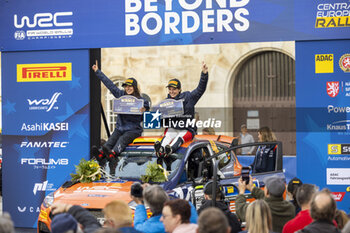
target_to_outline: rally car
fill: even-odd
[[[198,209],[203,198],[203,185],[209,180],[214,179],[215,182],[219,182],[223,187],[225,198],[230,204],[231,211],[235,212],[234,203],[235,198],[238,194],[238,180],[241,174],[242,165],[239,162],[236,155],[236,151],[245,145],[237,145],[237,138],[218,135],[197,135],[194,140],[184,144],[172,155],[175,158],[171,165],[171,170],[168,175],[168,181],[159,184],[168,192],[170,197],[187,199],[191,201]],[[50,212],[50,206],[55,202],[70,203],[68,204],[79,205],[89,210],[93,214],[102,222],[104,221],[102,210],[106,204],[113,200],[119,199],[124,200],[128,203],[131,209],[135,209],[136,205],[130,197],[130,189],[132,184],[136,181],[140,181],[140,177],[145,174],[146,168],[149,162],[154,163],[157,159],[153,146],[155,141],[161,139],[156,137],[141,137],[136,139],[129,145],[121,155],[115,173],[115,179],[111,180],[102,180],[91,183],[79,183],[75,184],[70,187],[62,187],[46,196],[41,206],[38,222],[38,233],[50,232],[50,225],[52,216]],[[256,174],[251,174],[254,178],[254,184],[259,187],[265,186],[262,181],[265,176],[277,175],[284,178],[282,167],[282,146],[280,142],[274,142],[277,146],[275,171]],[[259,143],[246,144],[246,146],[259,145]],[[250,195],[249,191],[246,194],[249,201]]]

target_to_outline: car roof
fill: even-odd
[[[206,140],[210,140],[218,142],[225,144],[230,145],[233,140],[237,138],[235,137],[220,135],[196,135],[194,139],[188,142],[182,144],[181,147],[187,148],[191,143],[198,141]],[[163,137],[161,136],[144,136],[136,138],[131,144],[127,145],[129,146],[153,146],[156,141],[161,141]]]

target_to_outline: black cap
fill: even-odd
[[[127,85],[130,86],[137,87],[137,83],[136,79],[132,78],[129,78],[126,80],[125,81],[122,85],[122,87],[127,86]]]
[[[210,181],[205,185],[203,192],[204,190],[204,194],[208,195],[212,195],[213,193],[212,194],[213,190],[213,183],[214,182]],[[216,194],[220,194],[221,192],[221,188],[218,184],[217,182],[216,189]]]
[[[176,89],[181,89],[181,82],[177,79],[171,79],[170,81],[169,79],[168,86],[167,84],[166,88],[171,87],[178,88]]]
[[[287,188],[288,192],[293,193],[295,189],[299,187],[303,184],[301,180],[295,177],[289,181]]]
[[[135,196],[136,197],[141,198],[143,195],[142,196],[143,188],[141,184],[142,183],[136,182],[134,182],[131,187],[131,195]]]
[[[277,197],[282,197],[283,194],[286,188],[285,189],[285,184],[283,179],[279,177],[273,176],[271,177],[267,177],[264,179],[265,187],[272,196]]]

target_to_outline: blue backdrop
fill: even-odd
[[[36,227],[36,222],[39,212],[39,208],[46,194],[50,193],[62,185],[64,181],[71,179],[69,174],[75,171],[74,165],[78,164],[81,158],[88,159],[90,143],[89,94],[89,50],[63,50],[62,51],[48,52],[26,52],[6,53],[2,54],[2,65],[3,69],[2,80],[3,124],[3,173],[5,178],[3,182],[3,210],[10,213],[17,227]],[[50,79],[64,79],[64,75],[72,80],[64,81],[46,81]],[[32,82],[21,82],[36,75]],[[68,68],[71,63],[71,70]]]
[[[311,1],[291,0],[286,1],[274,0],[248,0],[230,1],[214,0],[210,1],[198,0],[181,0],[177,1],[161,0],[156,1],[142,0],[103,0],[99,1],[91,0],[41,0],[31,1],[29,5],[27,0],[0,0],[0,51],[54,49],[118,47],[164,45],[201,44],[245,42],[336,39],[350,38],[350,16],[348,16],[349,2],[344,0],[340,1],[333,1],[315,0]]]
[[[349,149],[350,121],[348,120],[350,115],[350,56],[349,52],[350,44],[349,40],[336,40],[332,41],[320,41],[296,42],[296,103],[297,109],[296,114],[297,124],[297,174],[305,183],[314,183],[322,188],[327,187],[333,192],[334,196],[338,202],[338,207],[349,213],[350,207],[350,190],[350,156]],[[347,71],[342,65],[349,67]]]

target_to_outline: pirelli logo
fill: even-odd
[[[42,63],[40,64],[17,64],[17,82],[36,82],[57,81],[72,81],[72,67],[71,63]]]

